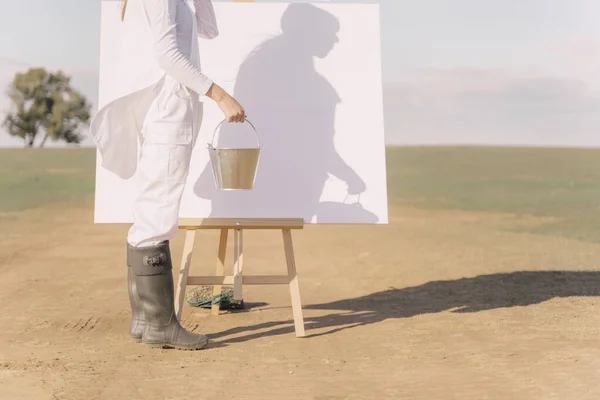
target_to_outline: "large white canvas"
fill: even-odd
[[[214,2],[221,35],[212,40],[200,40],[203,72],[237,98],[247,111],[248,118],[256,127],[262,150],[254,191],[218,191],[215,186],[206,145],[223,116],[211,100],[205,100],[203,123],[193,155],[187,185],[181,204],[180,217],[284,218],[301,217],[308,223],[370,224],[387,222],[387,201],[382,93],[379,6],[375,4],[218,3]],[[123,63],[141,64],[148,61],[124,50],[135,46],[119,33],[119,1],[104,1],[102,5],[102,49],[100,71],[100,105],[116,93],[127,92],[121,85],[129,79],[113,77]],[[102,168],[98,153],[95,216],[95,223],[132,223],[131,211],[136,189],[136,177],[125,180]],[[223,124],[216,137],[216,147],[255,147],[255,137],[249,124]]]

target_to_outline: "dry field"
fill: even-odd
[[[93,152],[89,150],[0,150],[0,400],[187,399],[402,399],[595,400],[600,398],[600,228],[597,208],[600,201],[600,151],[525,149],[389,149],[390,224],[385,226],[310,226],[294,235],[308,338],[295,338],[286,287],[245,287],[246,310],[214,317],[204,310],[185,307],[184,326],[210,335],[212,346],[199,352],[150,349],[129,340],[125,255],[126,226],[93,225]],[[275,232],[249,232],[245,237],[245,270],[253,274],[279,273],[285,269],[280,235]],[[192,273],[213,273],[218,233],[203,232],[198,238]],[[173,243],[174,258],[179,261],[184,240],[181,233]]]

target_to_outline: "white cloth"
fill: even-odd
[[[213,82],[201,72],[198,44],[198,38],[211,39],[218,35],[218,30],[215,13],[211,0],[193,0],[194,10],[190,8],[185,0],[129,0],[123,26],[124,33],[135,45],[135,53],[148,61],[142,69],[137,65],[135,71],[128,70],[126,65],[120,66],[119,71],[123,71],[122,76],[110,77],[116,81],[127,81],[127,91],[103,104],[92,119],[90,126],[90,133],[96,144],[102,160],[102,167],[124,179],[131,178],[135,173],[137,166],[138,135],[141,131],[143,122],[151,105],[156,99],[166,76],[170,76],[190,90],[204,96]],[[115,18],[119,18],[119,13],[115,13]]]
[[[129,232],[128,241],[133,246],[154,245],[162,241],[171,239],[177,232],[180,203],[188,172],[191,152],[200,128],[203,111],[199,96],[206,94],[213,82],[201,72],[198,44],[198,37],[209,39],[216,37],[218,33],[215,15],[211,0],[193,0],[194,10],[190,8],[185,0],[129,0],[128,12],[146,17],[141,19],[131,18],[130,24],[124,28],[136,38],[145,39],[137,41],[145,54],[154,54],[153,62],[149,62],[143,71],[135,70],[135,89],[107,102],[93,118],[90,131],[102,159],[102,167],[125,179],[131,178],[137,170],[138,192],[133,211],[134,223]],[[123,23],[129,22],[127,12]]]

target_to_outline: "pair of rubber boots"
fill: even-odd
[[[172,271],[172,263],[169,242],[165,241],[155,246],[147,247],[134,247],[127,244],[128,284],[128,290],[132,313],[129,331],[131,338],[138,343],[142,342],[151,347],[158,348],[174,348],[184,350],[200,350],[208,344],[207,336],[189,332],[182,327],[177,319],[174,307],[174,287]]]

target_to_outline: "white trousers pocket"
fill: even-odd
[[[189,170],[190,158],[195,140],[194,133],[193,102],[179,96],[170,95],[164,106],[159,98],[156,105],[158,109],[151,110],[145,122],[137,173],[138,181],[138,193],[134,203],[133,211],[134,223],[128,234],[128,242],[134,246],[151,246],[174,237],[178,229],[179,209]]]

